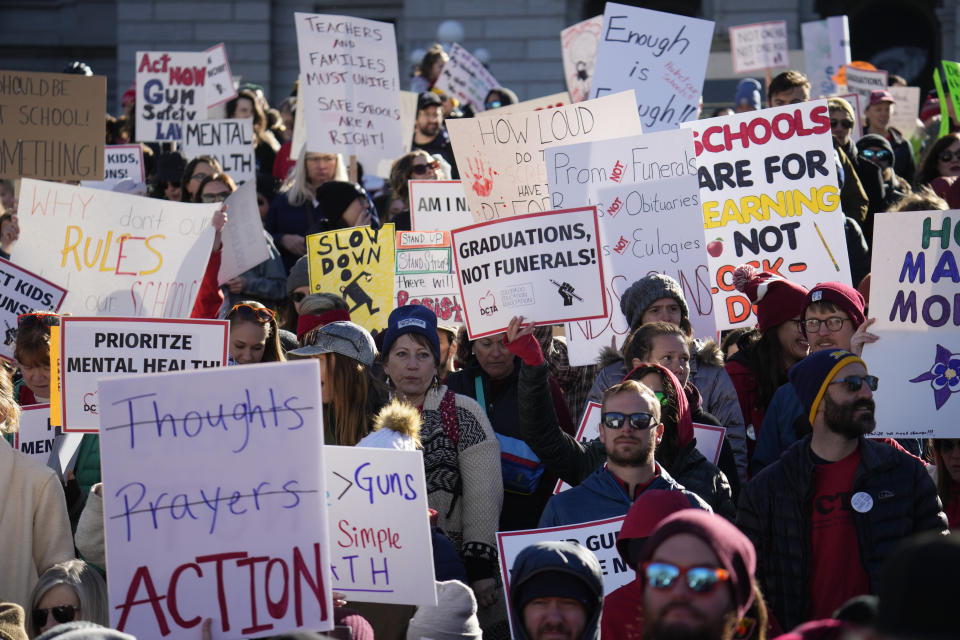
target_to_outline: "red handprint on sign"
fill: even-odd
[[[489,196],[493,189],[492,178],[495,173],[492,168],[486,168],[486,176],[484,175],[485,169],[482,159],[473,160],[468,157],[467,164],[469,173],[473,180],[472,188],[477,195],[483,197]]]

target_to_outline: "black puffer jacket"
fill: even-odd
[[[814,464],[809,435],[791,446],[778,461],[765,468],[742,490],[736,524],[754,543],[758,557],[757,573],[763,592],[777,619],[785,630],[803,623],[809,610],[808,582],[811,559],[809,517],[814,488]],[[874,507],[865,513],[852,512],[859,545],[860,559],[869,577],[872,591],[876,590],[882,563],[903,539],[917,532],[932,530],[948,533],[947,524],[933,481],[919,460],[886,444],[860,438],[861,461],[855,476],[852,492],[866,492],[874,501]]]

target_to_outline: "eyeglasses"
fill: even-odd
[[[829,384],[838,384],[845,383],[848,391],[853,392],[859,391],[865,382],[871,391],[876,391],[878,387],[878,377],[870,375],[849,375],[844,377],[833,380]]]
[[[292,294],[292,298],[294,302],[299,303],[306,297],[307,293],[297,291]]]
[[[882,161],[890,161],[891,157],[890,151],[886,149],[876,149],[866,148],[860,152],[862,156],[868,159],[874,159]]]
[[[223,192],[215,193],[205,193],[201,196],[201,200],[206,203],[210,203],[221,202],[227,199],[230,194],[227,190]]]
[[[62,605],[49,608],[36,608],[32,610],[32,620],[35,630],[39,631],[47,622],[48,614],[52,614],[54,620],[58,623],[65,623],[73,621],[81,608],[70,605]]]
[[[712,593],[719,583],[729,581],[731,575],[724,569],[705,566],[684,567],[662,562],[647,562],[641,565],[647,584],[656,589],[665,590],[672,588],[679,578],[685,577],[688,588],[698,594],[707,594]]]
[[[16,328],[8,328],[5,333],[5,337],[4,344],[9,346],[15,343],[20,330],[26,330],[35,327],[42,327],[49,333],[49,326],[60,326],[60,318],[57,314],[49,313],[27,313],[18,316]]]
[[[228,319],[235,316],[240,317],[255,318],[262,323],[271,323],[274,319],[274,313],[268,308],[255,307],[251,305],[242,303],[234,306],[227,315]]]
[[[960,149],[952,152],[948,150],[945,150],[940,153],[938,157],[940,161],[945,162],[949,162],[953,159],[960,160]]]
[[[420,175],[428,173],[430,171],[435,171],[439,167],[439,163],[435,162],[423,164],[415,164],[411,166],[412,173]]]
[[[827,328],[830,332],[835,332],[840,330],[848,319],[835,316],[823,320],[815,318],[810,318],[803,321],[803,325],[808,333],[815,333],[819,332],[821,325],[825,324]]]
[[[654,418],[650,413],[640,412],[629,414],[625,414],[621,412],[606,412],[601,415],[601,422],[607,428],[613,430],[618,430],[622,429],[624,425],[629,425],[630,431],[646,430],[657,424]]]
[[[191,176],[189,180],[192,181],[196,180],[197,181],[201,181],[206,178],[209,174],[201,172],[197,172]]]
[[[847,129],[851,129],[854,125],[853,121],[849,119],[845,119],[839,120],[831,118],[830,123],[831,128],[836,128],[838,125],[842,127]]]

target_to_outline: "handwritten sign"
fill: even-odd
[[[463,189],[462,181],[458,180],[443,181],[439,180],[409,180],[408,187],[410,205],[411,225],[414,231],[431,231],[436,230],[447,231],[468,225],[473,221]]]
[[[872,437],[960,438],[960,424],[956,419],[960,398],[960,334],[960,313],[957,260],[960,255],[960,211],[878,213],[875,222],[870,304],[871,315],[878,320],[870,329],[881,338],[877,343],[866,345],[863,355],[870,373],[879,377],[881,386],[875,394],[877,426]]]
[[[206,87],[207,57],[203,52],[141,52],[136,53],[136,140],[142,142],[180,141],[183,136],[183,125],[188,122],[203,120],[207,118],[207,91]]]
[[[112,319],[69,316],[61,319],[60,342],[61,377],[60,384],[60,405],[64,430],[70,432],[98,432],[102,407],[97,398],[97,381],[112,374],[145,374],[226,366],[229,330],[229,320],[150,320],[134,318],[120,318]]]
[[[841,16],[832,16],[824,20],[802,23],[801,27],[805,67],[805,71],[811,86],[811,95],[815,97],[823,97],[831,95],[838,89],[831,78],[844,66],[851,62],[849,27],[847,15]]]
[[[475,221],[480,222],[551,210],[543,151],[552,146],[642,134],[634,96],[631,91],[622,93],[564,107],[498,116],[495,112],[481,114],[474,118],[450,120],[446,123],[463,181],[469,207]]]
[[[645,131],[652,132],[675,128],[681,123],[697,119],[700,101],[714,26],[714,22],[608,2],[605,8],[601,38],[598,50],[595,71],[589,94],[595,98],[617,91],[630,90],[635,92],[639,115]]]
[[[46,465],[53,450],[56,435],[56,431],[50,422],[50,404],[41,404],[22,407],[20,413],[19,429],[14,434],[13,448],[34,459],[42,464]]]
[[[845,72],[846,76],[846,85],[849,92],[856,93],[860,98],[860,103],[864,110],[870,105],[870,93],[875,90],[883,90],[887,89],[887,80],[888,72],[883,70],[869,70],[856,68],[848,65]],[[863,117],[862,111],[858,116]]]
[[[889,124],[900,131],[909,138],[913,135],[918,126],[918,119],[920,104],[920,87],[891,86],[887,88],[897,102],[892,110]]]
[[[193,204],[173,202],[75,186],[24,179],[21,184],[19,210],[20,238],[13,252],[13,260],[19,265],[69,290],[61,311],[81,315],[161,317],[186,317],[190,315],[211,251],[215,232],[210,221],[219,204]]]
[[[657,272],[669,275],[681,283],[690,311],[689,318],[697,335],[708,336],[716,332],[705,239],[703,234],[696,160],[692,134],[686,130],[672,130],[651,134],[550,148],[545,155],[553,207],[596,205],[601,231],[601,249],[608,299],[617,300],[632,283],[646,274]],[[605,319],[568,324],[566,333],[571,364],[577,366],[595,363],[599,351],[614,339],[620,347],[630,331],[629,323],[617,304],[611,304]]]
[[[598,47],[602,30],[603,16],[596,16],[573,25],[561,31],[561,47],[565,82],[573,102],[580,102],[588,99],[590,94],[590,87],[593,76]]]
[[[188,158],[194,158],[200,155],[210,155],[219,161],[225,173],[238,182],[255,181],[256,171],[256,163],[253,140],[253,122],[251,117],[244,119],[218,119],[186,123],[181,147]]]
[[[485,115],[502,115],[562,107],[571,104],[570,96],[568,92],[562,92],[545,96],[493,109],[489,109],[485,111]]]
[[[398,604],[433,605],[437,603],[433,569],[432,550],[425,477],[422,452],[392,450],[361,447],[327,446],[324,450],[330,531],[332,590],[346,594],[349,600]]]
[[[701,202],[717,328],[721,330],[753,323],[750,300],[734,288],[732,273],[739,264],[748,263],[810,288],[823,281],[850,282],[844,227],[827,105],[825,99],[691,123],[699,171]]]
[[[206,90],[207,108],[215,107],[232,99],[237,95],[224,44],[220,43],[205,51],[207,65],[206,82]]]
[[[311,290],[315,292],[328,292],[342,295],[350,307],[351,320],[371,331],[379,331],[387,328],[387,319],[393,308],[394,295],[395,227],[391,222],[376,230],[368,226],[345,229],[310,235],[306,238]]]
[[[418,304],[428,307],[436,314],[440,323],[463,325],[465,320],[457,277],[453,269],[452,251],[450,234],[446,231],[398,231],[396,239],[396,279],[395,286],[396,296],[395,307],[411,304]]]
[[[404,155],[410,152],[412,143],[412,133],[416,118],[419,94],[411,91],[400,91],[400,121],[399,126],[402,133],[402,150],[400,155]],[[378,176],[389,177],[391,168],[396,157],[383,157],[380,162],[374,174]],[[297,135],[295,128],[294,145],[297,149],[302,148],[302,142],[298,147],[296,139]],[[290,157],[296,157],[292,153]]]
[[[226,203],[229,213],[229,221],[224,227],[222,233],[223,248],[221,254],[221,262],[218,274],[218,282],[222,285],[229,280],[243,273],[270,258],[270,253],[264,236],[262,223],[257,203],[256,180],[249,180],[228,196]]]
[[[141,638],[195,639],[203,618],[213,617],[213,637],[228,639],[279,634],[295,629],[323,630],[333,628],[324,459],[322,413],[318,397],[320,378],[317,360],[232,367],[171,375],[129,376],[99,381],[103,430],[100,437],[111,626]]]
[[[47,280],[11,262],[0,258],[0,318],[3,322],[4,340],[0,341],[0,358],[12,360],[19,315],[36,311],[58,311],[66,295],[66,290]]]
[[[378,168],[381,158],[394,159],[402,154],[404,132],[400,129],[401,115],[396,39],[393,25],[357,17],[299,13],[295,14],[301,77],[298,110],[304,109],[304,119],[310,123],[305,134],[308,151],[356,155],[360,163],[372,170]]]
[[[465,303],[466,325],[471,339],[504,331],[513,316],[522,315],[537,324],[553,324],[573,320],[583,320],[605,316],[608,312],[600,253],[600,243],[596,207],[583,207],[528,215],[461,228],[452,232],[456,267],[462,299]]]
[[[146,182],[142,147],[135,145],[108,145],[104,147],[104,180],[100,181],[92,180],[82,180],[80,186],[111,190],[122,182],[126,181],[145,186]]]
[[[485,110],[485,99],[488,92],[499,85],[496,80],[483,64],[458,43],[454,43],[449,54],[449,59],[445,64],[435,85],[438,90],[453,96],[462,102],[471,104],[476,112],[481,112]]]
[[[56,180],[101,180],[104,176],[104,122],[106,111],[106,77],[11,71],[0,71],[0,147],[0,179],[28,177]]]
[[[789,66],[786,21],[781,20],[729,27],[734,72],[740,74],[754,71]]]

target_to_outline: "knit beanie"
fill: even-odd
[[[386,358],[395,340],[406,333],[417,333],[426,337],[430,342],[433,352],[435,362],[439,364],[441,352],[437,330],[437,318],[434,312],[423,305],[412,304],[402,306],[393,310],[388,318],[388,326],[385,332],[381,350],[381,354]]]
[[[858,328],[865,321],[863,296],[855,289],[848,285],[840,282],[825,282],[815,286],[804,299],[800,315],[802,323],[806,318],[806,311],[811,303],[822,302],[829,302],[838,307],[847,314],[853,323],[854,330]],[[802,332],[806,337],[806,327],[801,323]]]
[[[739,291],[745,294],[756,308],[759,330],[763,332],[771,328],[776,327],[799,314],[808,291],[803,286],[766,271],[761,272],[749,264],[743,264],[736,268],[733,275],[734,286]]]
[[[420,606],[410,621],[406,636],[406,640],[420,640],[426,638],[433,640],[473,639],[481,640],[483,636],[477,616],[477,605],[472,590],[462,582],[455,580],[443,582],[436,582],[437,598],[437,606]]]
[[[646,310],[657,300],[663,298],[673,298],[679,304],[683,318],[687,318],[689,313],[680,284],[673,278],[664,274],[652,273],[634,282],[624,293],[620,300],[620,307],[622,312],[627,319],[631,328],[637,326]]]
[[[864,361],[852,353],[844,350],[828,349],[814,352],[802,359],[791,367],[788,374],[803,408],[807,411],[808,423],[813,424],[817,410],[829,384],[835,376],[838,371],[849,364],[858,362],[866,367]]]
[[[738,84],[734,101],[734,107],[745,106],[750,106],[758,110],[762,108],[761,99],[761,90],[762,86],[759,81],[753,78],[745,78]]]
[[[291,268],[287,280],[287,295],[291,295],[298,287],[309,287],[309,273],[308,256],[304,255],[298,259]]]
[[[884,137],[877,134],[868,134],[863,136],[857,141],[856,145],[859,153],[865,148],[880,147],[890,152],[891,156],[891,165],[892,167],[894,152],[891,143]]]
[[[24,611],[20,605],[8,602],[0,603],[0,640],[27,640],[27,634],[25,628],[25,616]]]
[[[753,601],[752,581],[756,570],[756,553],[752,542],[734,525],[722,517],[707,511],[698,509],[684,509],[667,517],[648,540],[641,553],[639,564],[648,561],[663,542],[672,536],[684,533],[694,535],[708,545],[717,557],[721,567],[728,572],[732,591],[737,608],[738,617],[742,618],[749,609]]]
[[[344,213],[354,200],[362,199],[366,200],[366,192],[357,184],[345,181],[328,181],[316,189],[316,197],[323,216],[332,223],[336,223],[340,221]]]

